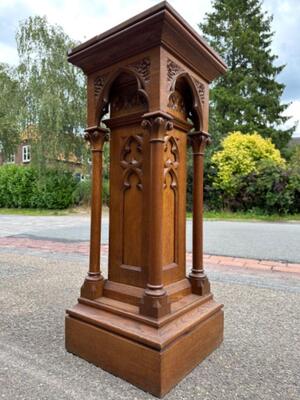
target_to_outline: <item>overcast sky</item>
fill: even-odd
[[[17,56],[15,40],[15,35],[19,21],[23,20],[32,15],[46,15],[50,23],[55,23],[61,25],[67,34],[74,39],[83,41],[104,31],[140,12],[156,4],[157,0],[112,0],[106,1],[100,0],[0,0],[0,62],[5,62],[11,64],[17,64]],[[275,33],[272,51],[279,56],[278,63],[287,65],[283,72],[279,75],[278,80],[286,85],[282,101],[291,103],[286,114],[292,116],[295,121],[300,121],[300,0],[263,0],[263,7],[274,16],[272,28]],[[197,24],[203,20],[205,13],[211,11],[211,0],[169,0],[170,4],[198,31]],[[295,135],[300,136],[300,122]]]

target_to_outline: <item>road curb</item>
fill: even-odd
[[[290,273],[296,273],[300,274],[300,264],[296,263],[282,262],[278,261],[266,260],[252,259],[233,257],[213,255],[204,255],[204,262],[206,265],[213,264],[215,265],[235,267],[250,269],[253,269],[269,271],[274,271]]]

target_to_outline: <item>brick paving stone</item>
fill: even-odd
[[[89,243],[88,241],[77,243],[79,242],[65,242],[57,241],[26,238],[6,237],[0,239],[0,247],[15,248],[19,249],[26,248],[44,251],[54,253],[69,253],[85,255],[89,255]],[[232,267],[237,267],[260,270],[270,270],[284,272],[300,273],[300,264],[287,263],[269,260],[246,259],[246,258],[223,256],[204,254],[204,260],[206,265],[216,265]],[[104,257],[108,255],[108,245],[104,243],[101,247],[101,253]],[[192,253],[187,251],[186,258],[187,265],[190,265],[192,261]]]
[[[290,266],[275,266],[273,269],[273,271],[277,271],[289,273],[299,273],[300,275],[300,268],[296,266],[297,267],[293,267],[291,263]]]

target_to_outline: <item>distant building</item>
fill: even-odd
[[[21,142],[17,147],[15,153],[5,156],[2,148],[0,146],[0,166],[6,164],[13,164],[26,166],[31,164],[32,159],[32,148],[29,143],[35,140],[37,133],[35,129],[29,126],[20,136]],[[65,164],[74,171],[74,174],[80,179],[84,179],[84,172],[85,170],[83,160],[78,158],[75,154],[71,153],[67,159],[62,155],[58,155],[55,161],[56,162]],[[90,169],[88,166],[88,170]]]
[[[30,164],[31,160],[31,147],[26,140],[25,142],[23,142],[17,147],[16,152],[5,157],[4,153],[0,149],[0,165],[7,164],[27,165]]]

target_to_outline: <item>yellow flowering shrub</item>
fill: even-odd
[[[217,175],[214,184],[215,187],[222,190],[226,193],[230,195],[234,194],[236,190],[236,183],[237,179],[247,175],[252,172],[256,172],[259,162],[266,160],[272,161],[276,165],[285,166],[285,161],[281,156],[280,152],[271,141],[270,139],[265,139],[257,133],[247,134],[243,134],[240,132],[231,132],[222,142],[222,149],[214,154],[212,158],[212,162],[215,166],[217,170]]]

